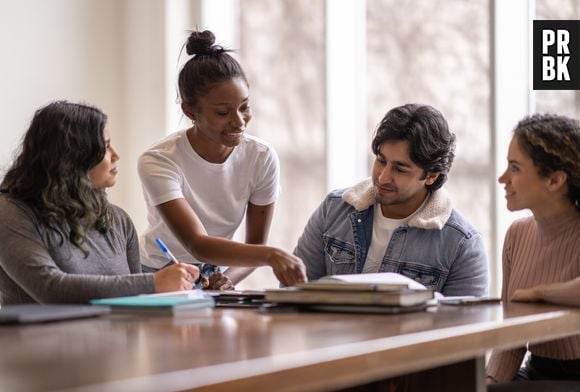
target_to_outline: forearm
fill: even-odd
[[[88,303],[91,299],[100,298],[126,296],[153,293],[155,290],[153,274],[137,274],[114,276],[90,275],[61,274],[61,276],[43,284],[37,284],[35,288],[27,290],[31,296],[39,303]]]
[[[580,277],[566,282],[563,282],[541,285],[522,290],[522,292],[531,294],[530,297],[531,300],[542,300],[550,303],[576,306],[580,306]]]
[[[21,303],[33,301],[39,303],[88,303],[91,299],[153,293],[155,289],[154,284],[153,274],[107,275],[72,274],[63,272],[59,270],[20,268],[10,268],[10,271],[6,271],[9,279],[1,290],[5,300],[11,303]]]
[[[246,244],[214,236],[208,234],[200,219],[189,205],[185,199],[176,199],[157,206],[159,211],[165,222],[176,237],[189,253],[202,262],[217,265],[253,267],[267,265],[271,265],[272,254],[281,251],[275,248],[262,245]]]
[[[270,255],[277,251],[275,248],[263,245],[253,244],[247,244],[208,235],[191,235],[189,240],[186,244],[188,251],[197,259],[203,262],[218,265],[223,265],[235,267],[253,267],[270,265]]]

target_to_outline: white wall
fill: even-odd
[[[0,118],[2,138],[5,142],[0,145],[0,163],[4,169],[10,159],[10,155],[28,125],[34,110],[52,100],[65,99],[95,103],[110,114],[112,126],[116,128],[120,121],[119,105],[122,99],[120,84],[122,74],[120,64],[121,44],[120,40],[119,3],[114,0],[92,1],[57,0],[45,1],[21,0],[16,1],[0,0],[0,47],[2,51],[2,60],[0,64]]]
[[[110,199],[127,210],[139,230],[145,228],[146,212],[136,168],[137,157],[147,146],[174,128],[179,120],[179,107],[175,102],[175,76],[177,72],[178,52],[186,36],[186,30],[195,27],[199,12],[198,0],[0,0],[0,46],[2,54],[0,65],[0,135],[3,141],[0,145],[0,176],[6,170],[35,110],[53,100],[64,99],[89,103],[100,108],[109,115],[109,126],[113,143],[121,155],[119,179],[116,186],[109,191]]]

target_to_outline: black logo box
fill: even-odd
[[[533,20],[533,90],[580,90],[580,20]],[[558,30],[568,30],[570,40],[568,44],[569,54],[560,54],[570,57],[567,63],[568,72],[571,80],[567,81],[556,80],[546,81],[542,80],[542,58],[545,54],[542,53],[542,32],[547,29],[555,31]],[[557,57],[557,42],[549,47],[546,55]]]

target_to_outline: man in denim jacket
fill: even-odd
[[[482,296],[487,294],[488,280],[487,260],[481,235],[458,211],[452,208],[449,196],[443,187],[454,158],[455,135],[449,132],[447,122],[439,111],[427,105],[408,104],[390,110],[379,124],[371,146],[376,157],[372,169],[372,178],[361,182],[350,188],[331,192],[312,215],[293,253],[306,263],[308,280],[314,280],[326,275],[383,272],[396,272],[409,277],[447,296],[462,295]]]

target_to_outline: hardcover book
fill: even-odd
[[[287,288],[283,289],[274,289],[266,290],[266,301],[284,303],[318,304],[365,305],[371,305],[408,306],[422,304],[433,298],[434,294],[432,290],[425,289],[419,290],[405,288],[396,290],[382,291],[377,291],[327,290],[306,290],[298,288]]]

